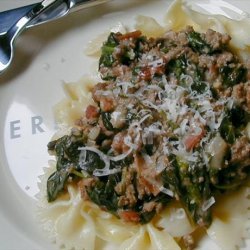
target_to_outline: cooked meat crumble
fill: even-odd
[[[178,32],[170,31],[160,38],[145,38],[139,30],[127,34],[111,33],[102,48],[102,53],[99,63],[99,71],[103,80],[92,89],[92,95],[95,105],[89,105],[72,133],[48,144],[49,150],[54,152],[57,157],[57,170],[48,180],[48,201],[54,201],[63,190],[70,176],[79,184],[83,199],[89,199],[104,209],[127,221],[145,223],[149,221],[173,200],[180,200],[193,222],[200,226],[209,226],[212,220],[211,207],[215,201],[214,196],[243,184],[249,174],[250,158],[250,140],[245,130],[250,120],[250,82],[248,69],[230,49],[230,36],[209,30],[205,33],[197,33],[191,26],[186,29]]]

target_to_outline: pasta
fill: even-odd
[[[226,197],[221,197],[216,207],[214,208],[215,218],[212,224],[207,231],[210,238],[216,242],[222,249],[234,249],[236,245],[242,247],[244,246],[242,239],[244,235],[249,237],[249,231],[247,236],[246,225],[249,220],[249,199],[250,189],[247,187],[245,187],[240,190],[234,191],[230,196]]]
[[[45,175],[41,176],[39,186],[41,191],[38,198],[41,202],[38,212],[38,216],[43,227],[48,234],[51,240],[56,239],[56,242],[59,247],[64,246],[67,250],[72,248],[89,250],[98,249],[113,249],[111,248],[122,250],[129,249],[133,250],[142,249],[157,249],[176,250],[180,249],[175,241],[166,230],[158,230],[154,225],[140,226],[131,224],[131,225],[126,224],[110,214],[101,210],[95,204],[88,202],[83,202],[76,187],[72,186],[68,186],[68,195],[62,197],[52,205],[47,203],[46,197],[46,187],[44,184],[50,174],[51,174],[54,166],[55,169],[55,162],[50,162],[50,168],[45,169]]]
[[[182,236],[192,235],[196,228],[190,221],[186,212],[178,202],[174,202],[166,209],[161,212],[150,222],[145,225],[141,225],[125,222],[110,213],[103,211],[96,205],[88,201],[83,201],[78,187],[73,183],[67,186],[67,192],[52,203],[48,203],[46,197],[46,181],[56,168],[55,162],[50,162],[50,166],[41,178],[39,185],[40,191],[39,196],[38,217],[43,227],[51,239],[56,241],[58,247],[63,246],[67,249],[82,249],[86,250],[105,249],[135,250],[139,249],[158,250],[179,250],[185,244],[180,240]],[[206,15],[193,10],[180,0],[175,0],[169,9],[165,18],[165,25],[160,25],[151,17],[137,16],[136,28],[141,30],[146,36],[159,37],[168,29],[179,30],[189,25],[193,26],[195,30],[202,31],[212,28],[217,31],[230,34],[233,38],[232,44],[243,60],[249,52],[250,36],[242,31],[250,25],[250,20],[246,18],[237,21],[218,15]],[[213,222],[206,232],[208,236],[213,241],[223,250],[235,249],[243,246],[242,238],[249,238],[249,224],[250,216],[249,212],[250,202],[249,198],[250,190],[249,183],[236,191],[232,191],[230,195],[218,198],[213,209]],[[76,83],[65,83],[64,88],[67,97],[54,107],[56,119],[63,128],[54,138],[58,138],[63,134],[67,134],[68,128],[72,127],[77,119],[82,116],[82,109],[93,102],[89,91],[98,79],[87,77]],[[97,46],[91,44],[90,56],[98,54]],[[245,131],[249,139],[249,123]],[[102,39],[97,39],[98,45]],[[176,19],[177,12],[180,18]]]
[[[204,31],[210,28],[221,33],[227,33],[231,35],[232,39],[231,44],[242,57],[244,59],[248,59],[249,55],[250,35],[244,30],[247,30],[250,24],[250,19],[243,16],[242,19],[237,20],[229,18],[225,16],[221,15],[211,15],[198,12],[189,7],[187,3],[184,3],[180,0],[173,2],[170,8],[165,17],[165,20],[167,29],[179,30],[183,28],[187,25],[193,26],[195,30],[200,31]],[[175,18],[178,12],[178,19]]]

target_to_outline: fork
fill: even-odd
[[[92,6],[103,3],[109,0],[45,0],[40,3],[36,4],[29,12],[22,17],[5,33],[0,35],[0,74],[6,70],[10,65],[14,55],[14,43],[16,39],[25,28],[29,25],[35,20],[41,18],[40,23],[46,22],[53,19],[61,17],[67,14],[72,10],[75,10]],[[51,15],[47,19],[41,16],[44,15]]]

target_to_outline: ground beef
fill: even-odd
[[[188,43],[187,35],[185,31],[179,32],[175,32],[171,30],[172,31],[169,31],[164,34],[164,39],[165,37],[166,41],[171,43],[171,42],[175,44],[177,44],[182,46],[186,46]]]
[[[175,59],[182,54],[183,50],[183,48],[181,47],[178,47],[174,48],[168,52],[164,55],[165,62],[167,63],[174,59]]]
[[[134,169],[130,168],[123,168],[122,174],[122,178],[121,182],[118,183],[115,188],[116,193],[120,195],[118,201],[118,206],[121,207],[126,206],[131,207],[135,205],[137,201],[136,192],[133,183],[135,177],[135,173]]]
[[[241,136],[243,137],[238,138],[231,148],[231,156],[232,154],[231,164],[239,164],[239,162],[241,166],[249,166],[250,164],[250,143],[249,139],[245,136]]]
[[[233,61],[234,57],[232,53],[228,51],[225,51],[221,53],[217,56],[217,67],[221,67],[225,66],[229,63]]]
[[[183,236],[183,242],[185,246],[186,249],[189,250],[193,250],[195,247],[195,242],[194,237],[190,234]]]
[[[121,65],[114,67],[112,70],[112,75],[120,78],[124,80],[125,81],[131,79],[131,69],[127,66],[124,65],[120,66]]]
[[[208,44],[215,50],[219,49],[228,44],[231,39],[231,37],[230,36],[226,34],[222,34],[211,29],[208,29],[204,36],[205,39]]]
[[[89,197],[86,190],[87,187],[93,187],[91,186],[95,185],[96,180],[94,179],[96,178],[83,178],[82,180],[78,182],[78,187],[80,191],[82,199],[85,200],[89,200]]]
[[[118,202],[118,207],[122,207],[126,206],[128,207],[132,207],[136,204],[137,200],[137,199],[135,195],[136,194],[135,189],[133,185],[134,184],[131,184],[126,187],[126,189],[125,194],[120,196]]]
[[[92,92],[92,97],[94,101],[99,103],[100,101],[101,96],[102,98],[102,91],[106,89],[107,83],[103,82],[104,83],[98,83],[93,87]]]
[[[89,105],[86,109],[85,114],[85,118],[86,116],[87,121],[89,124],[93,124],[97,122],[100,114],[99,109],[98,107],[91,105]]]
[[[127,134],[127,132],[125,131],[117,133],[114,137],[113,140],[113,141],[111,146],[114,151],[119,154],[121,154],[126,152],[130,149],[129,148],[125,143],[124,145],[124,139]]]
[[[114,132],[107,129],[103,122],[103,119],[100,117],[99,121],[98,119],[98,124],[101,130],[101,134],[105,136],[106,137],[110,137],[114,135]]]
[[[150,212],[154,210],[158,213],[159,213],[162,208],[162,204],[160,203],[154,202],[156,201],[150,201],[152,202],[148,202],[144,203],[143,207],[143,211],[146,212]]]
[[[242,106],[246,111],[250,113],[250,81],[246,82],[248,83],[242,83],[238,84],[233,87],[232,96],[234,99],[237,105]]]
[[[245,88],[246,98],[246,111],[250,113],[250,81],[246,82],[248,83],[245,83],[244,90]]]
[[[211,66],[216,64],[216,58],[215,56],[205,55],[207,54],[203,54],[199,56],[199,66],[203,68],[210,68]]]

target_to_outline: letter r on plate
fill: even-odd
[[[35,116],[31,118],[32,132],[32,134],[37,134],[37,132],[41,132],[39,133],[45,132],[44,130],[41,126],[43,122],[43,118],[40,116]]]

